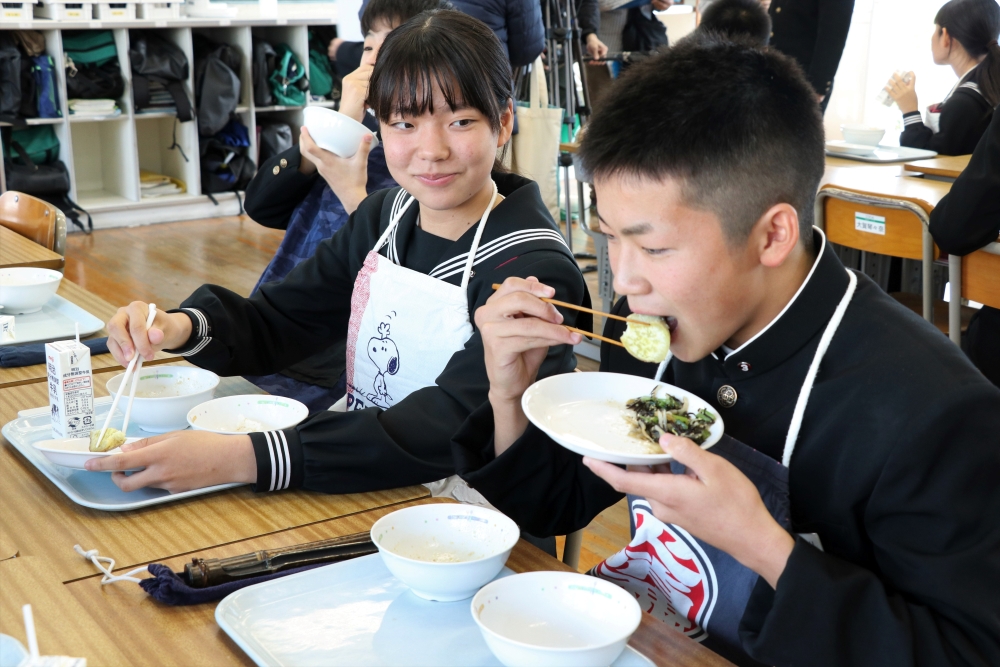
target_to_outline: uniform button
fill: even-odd
[[[773,30],[770,34],[770,38],[773,38],[774,34]]]
[[[775,10],[775,13],[780,13],[781,11],[781,7],[777,7]]]
[[[717,400],[720,405],[725,408],[731,408],[737,403],[737,391],[731,385],[724,385],[717,391]]]
[[[287,166],[287,160],[285,159],[281,159],[279,163],[281,168],[286,168]]]
[[[275,165],[272,170],[272,172],[274,175],[278,175],[280,171],[280,167],[277,165]]]
[[[737,364],[741,371],[746,372],[747,372],[751,370],[751,366],[748,362],[742,361]]]

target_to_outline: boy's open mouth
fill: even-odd
[[[671,316],[667,316],[663,318],[667,326],[671,333],[673,333],[677,327],[677,321],[675,317]]]

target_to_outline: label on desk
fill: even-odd
[[[884,236],[886,234],[885,227],[885,217],[859,212],[855,212],[855,229],[859,231],[876,234]]]

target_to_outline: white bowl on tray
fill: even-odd
[[[303,112],[304,124],[313,140],[321,148],[331,152],[343,158],[350,158],[356,153],[360,146],[362,138],[366,135],[372,135],[372,150],[378,145],[378,140],[374,133],[360,122],[346,115],[334,110],[313,106],[307,106]]]
[[[244,434],[252,432],[275,431],[294,427],[308,416],[308,408],[300,402],[289,398],[259,394],[229,396],[212,400],[192,408],[187,414],[187,422],[193,429],[225,434]]]
[[[163,433],[188,428],[187,414],[194,407],[211,400],[220,381],[219,376],[212,372],[201,368],[165,365],[143,367],[139,374],[139,380],[129,421],[148,433]],[[106,386],[110,394],[117,395],[120,390],[124,372],[111,377]],[[131,388],[131,380],[118,404],[118,410],[124,413]]]
[[[666,453],[640,453],[646,443],[629,434],[631,428],[625,417],[625,405],[628,400],[650,394],[654,388],[660,387],[658,393],[688,399],[688,411],[694,413],[705,408],[716,417],[709,436],[700,446],[708,450],[723,436],[724,422],[716,409],[701,398],[679,387],[632,375],[612,373],[567,373],[549,377],[535,383],[522,396],[522,408],[529,420],[560,445],[578,454],[613,463],[631,465],[656,465],[670,462],[672,458]]]
[[[521,534],[517,524],[500,512],[476,506],[441,503],[415,506],[393,512],[379,519],[371,528],[371,536],[386,566],[394,576],[408,586],[419,597],[435,601],[454,601],[468,598],[499,574]]]
[[[825,144],[827,152],[840,155],[859,156],[874,156],[877,146],[849,143],[845,141],[837,140],[828,140]]]
[[[472,614],[488,646],[501,663],[510,667],[599,667],[613,664],[641,622],[642,610],[633,595],[615,584],[595,577],[569,572],[529,572],[495,580],[482,588],[472,600]]]
[[[89,459],[106,457],[122,453],[118,448],[104,452],[93,452],[89,450],[89,437],[84,438],[64,438],[45,440],[33,443],[34,448],[42,452],[53,464],[74,469],[85,470],[85,464]],[[142,439],[137,437],[129,437],[125,439],[126,444]]]
[[[39,311],[55,294],[63,277],[62,273],[49,269],[25,267],[0,268],[0,314],[7,315],[27,314]]]
[[[840,127],[845,142],[849,144],[862,145],[867,145],[873,147],[877,147],[885,134],[885,130],[882,128],[858,124],[842,124]]]

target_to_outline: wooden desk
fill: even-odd
[[[867,165],[863,167],[827,167],[822,183],[822,187],[833,187],[868,194],[907,201],[920,205],[929,213],[950,190],[952,184],[941,181],[930,180],[904,174],[899,165],[873,166]]]
[[[86,656],[92,665],[210,665],[215,666],[252,665],[248,658],[214,622],[215,603],[184,607],[168,607],[151,600],[136,584],[124,583],[102,586],[98,575],[62,584],[34,558],[18,558],[0,562],[0,581],[5,591],[0,600],[0,631],[26,642],[19,614],[22,603],[33,604],[41,652]],[[388,512],[413,503],[390,508],[382,508],[225,545],[195,554],[202,557],[223,557],[369,530],[374,522]],[[657,664],[679,667],[722,667],[731,664],[645,613],[640,626],[629,644]],[[507,564],[515,572],[570,569],[522,540],[515,548]],[[179,572],[194,554],[186,554],[160,561]],[[103,628],[95,628],[87,613],[101,620]]]
[[[59,270],[64,267],[64,257],[5,227],[0,226],[0,268],[25,267],[45,268]]]
[[[118,311],[116,307],[72,282],[63,278],[57,294],[106,322]],[[0,389],[29,383],[46,381],[47,375],[45,363],[17,368],[0,368]],[[92,356],[92,368],[95,373],[122,369],[111,353]],[[149,365],[167,363],[183,359],[177,355],[159,352],[154,360],[145,363]],[[88,338],[107,336],[107,330],[103,328]]]
[[[935,176],[953,179],[957,178],[964,170],[968,165],[971,159],[971,154],[960,156],[940,156],[929,159],[906,163],[903,168],[909,172],[915,172]]]
[[[93,566],[72,551],[75,544],[115,557],[123,568],[322,521],[428,496],[428,491],[422,486],[360,494],[330,495],[302,491],[256,494],[247,486],[128,512],[105,512],[77,506],[19,454],[4,438],[0,440],[0,549],[42,559],[60,581],[92,575]],[[16,419],[18,410],[47,405],[47,383],[34,383],[0,390],[0,424]],[[95,396],[107,396],[105,384],[113,373],[95,374]],[[247,382],[241,378],[229,382]]]

